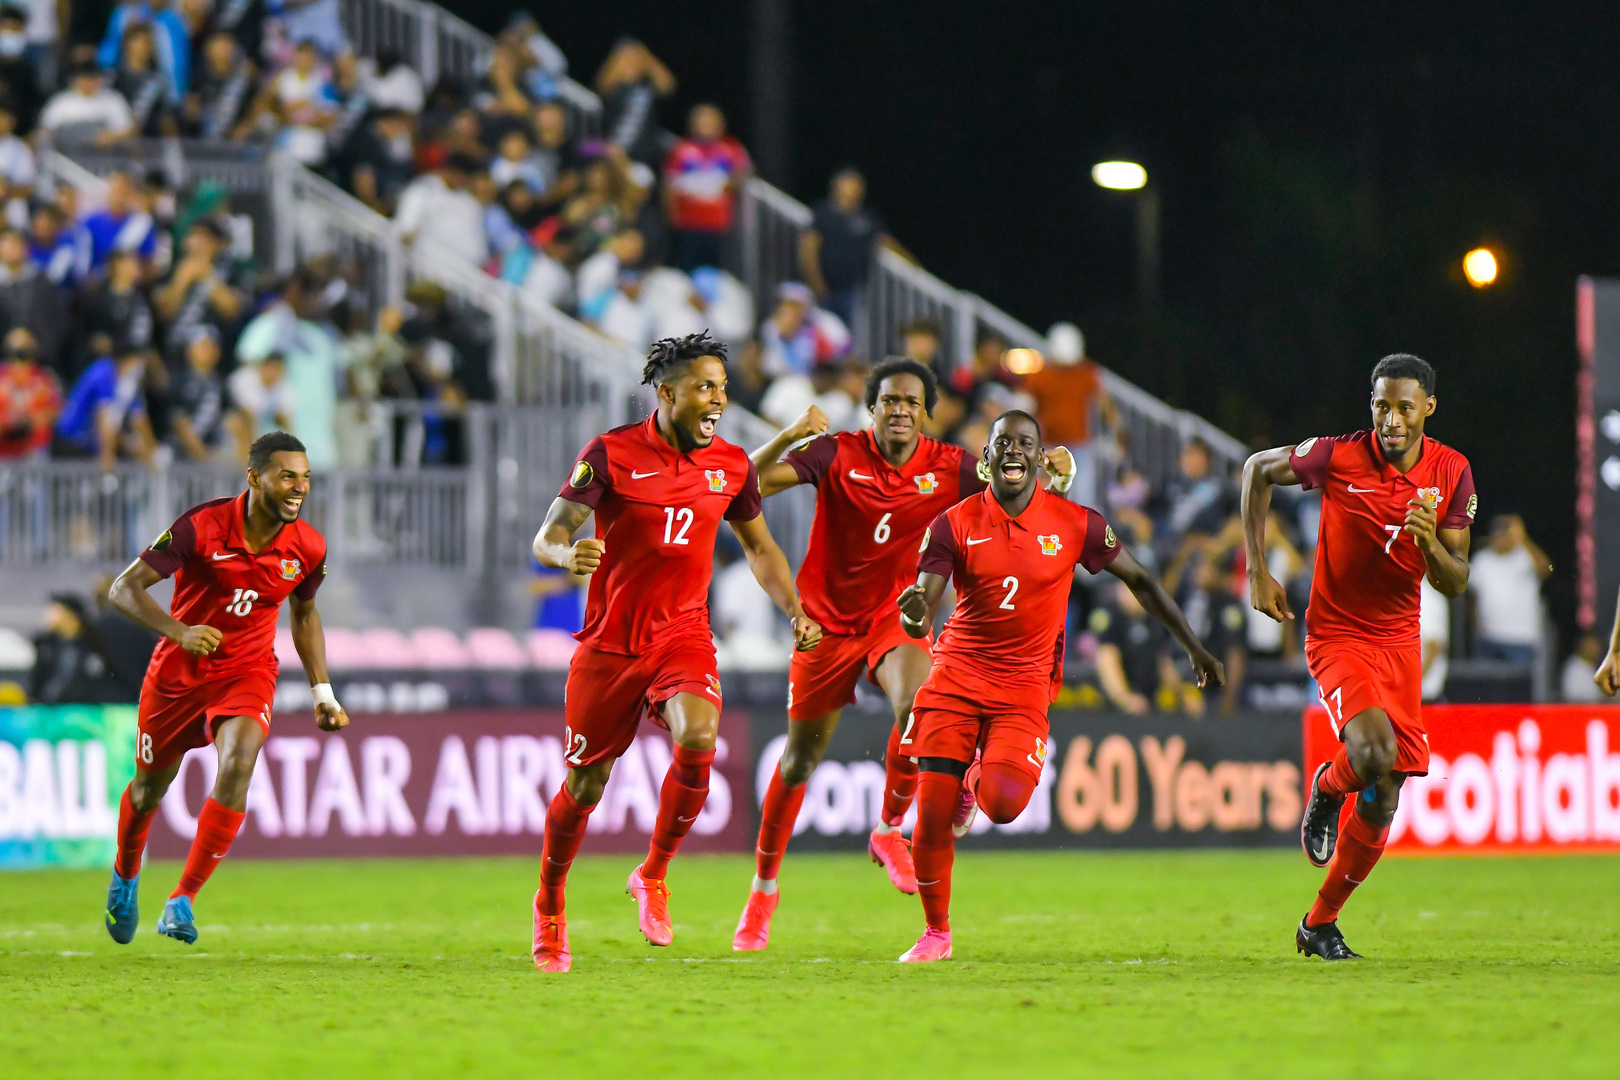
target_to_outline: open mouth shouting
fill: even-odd
[[[715,410],[704,414],[699,420],[698,429],[699,437],[706,442],[713,439],[716,433],[718,421],[721,415],[721,410]]]
[[[1015,486],[1021,484],[1030,471],[1026,462],[1018,458],[1008,456],[1003,459],[999,467],[1000,474],[1007,483]]]

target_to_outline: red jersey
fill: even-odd
[[[664,178],[672,199],[669,218],[670,226],[676,229],[718,232],[728,231],[733,225],[735,194],[732,186],[753,168],[747,152],[739,141],[730,136],[706,143],[690,138],[679,141],[665,161]]]
[[[1470,528],[1478,506],[1470,466],[1463,455],[1425,435],[1418,462],[1404,475],[1388,463],[1373,431],[1365,430],[1350,435],[1309,439],[1296,446],[1289,462],[1304,489],[1322,488],[1322,511],[1310,600],[1306,615],[1308,637],[1322,640],[1351,638],[1382,646],[1419,644],[1419,596],[1426,563],[1411,534],[1402,530],[1409,504],[1421,491],[1437,501],[1440,529]]]
[[[897,469],[884,459],[870,430],[819,436],[786,456],[801,481],[818,487],[817,502],[807,552],[797,579],[803,609],[829,634],[848,635],[865,634],[878,619],[893,617],[898,594],[916,579],[908,555],[917,549],[930,523],[944,510],[986,487],[976,474],[976,461],[962,449],[924,436],[907,464]]]
[[[590,581],[584,627],[575,637],[597,650],[635,657],[680,635],[710,637],[708,602],[716,536],[721,521],[750,521],[762,511],[757,474],[743,449],[717,438],[708,445],[683,454],[660,436],[655,415],[640,423],[617,428],[589,442],[558,497],[594,508],[597,537],[605,542],[604,558]]]
[[[933,649],[935,667],[947,664],[1002,686],[1046,686],[1054,696],[1060,682],[1067,604],[1076,564],[1094,574],[1109,566],[1119,553],[1119,543],[1101,513],[1051,494],[1037,486],[1030,503],[1018,517],[1009,517],[990,490],[965,500],[938,516],[924,537],[918,571],[953,578],[960,599]]]
[[[302,600],[312,600],[325,577],[327,544],[319,532],[301,519],[284,525],[258,553],[248,550],[244,534],[248,491],[234,497],[209,501],[190,509],[138,556],[162,577],[176,576],[170,614],[187,625],[210,625],[222,633],[221,643],[209,657],[193,656],[168,639],[161,640],[148,666],[147,680],[159,680],[166,692],[249,671],[278,671],[274,642],[281,603],[292,593]]]

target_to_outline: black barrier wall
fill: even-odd
[[[1254,712],[1196,720],[1179,717],[1137,717],[1109,712],[1051,711],[1051,748],[1043,777],[1024,815],[1006,826],[992,826],[980,815],[962,848],[1046,848],[1247,847],[1296,845],[1302,802],[1302,728],[1299,712]],[[848,708],[821,767],[812,778],[791,850],[851,850],[863,847],[880,811],[884,781],[883,757],[890,721],[887,713]],[[759,754],[754,767],[754,812],[785,741],[786,715],[755,709],[750,741]]]

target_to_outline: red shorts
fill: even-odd
[[[149,771],[161,771],[179,761],[188,750],[211,744],[215,720],[243,715],[255,718],[268,736],[277,683],[276,669],[258,669],[210,678],[206,683],[175,687],[160,673],[149,672],[143,682],[139,700],[136,757],[137,767]]]
[[[895,648],[908,645],[928,651],[932,640],[911,638],[904,630],[897,614],[880,619],[864,634],[841,635],[825,634],[815,649],[809,652],[793,651],[789,670],[788,713],[790,720],[803,721],[828,715],[854,702],[857,683],[864,671],[873,685],[877,685],[875,674],[884,657]]]
[[[1024,770],[1038,783],[1044,767],[1049,741],[1050,686],[1044,683],[1038,686],[1003,686],[979,676],[951,670],[937,663],[918,692],[913,705],[914,728],[902,740],[903,751],[913,758],[936,757],[971,763],[977,748],[983,764],[998,763]]]
[[[1320,641],[1307,638],[1305,651],[1310,673],[1317,682],[1320,701],[1327,712],[1336,736],[1342,738],[1343,723],[1369,708],[1381,708],[1389,717],[1398,744],[1395,770],[1412,775],[1427,775],[1429,764],[1429,744],[1421,713],[1422,662],[1420,645],[1387,648],[1354,641]]]
[[[644,713],[655,723],[666,728],[661,705],[676,694],[686,692],[700,695],[720,708],[723,702],[714,649],[711,640],[686,638],[650,655],[635,657],[599,651],[582,645],[573,653],[565,693],[565,763],[574,768],[619,758],[629,748]]]

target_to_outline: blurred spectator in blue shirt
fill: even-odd
[[[121,447],[142,460],[148,457],[154,444],[142,390],[147,354],[134,350],[115,359],[104,355],[91,364],[73,387],[56,426],[55,450],[60,456],[97,457],[105,470],[113,468]]]
[[[588,575],[580,576],[565,570],[546,567],[533,560],[532,565],[531,594],[536,600],[533,629],[559,629],[571,633],[578,632],[583,626]]]
[[[136,0],[115,6],[96,58],[103,69],[114,69],[119,62],[121,47],[128,28],[133,24],[144,23],[152,28],[157,65],[167,81],[168,97],[171,102],[178,103],[189,88],[190,45],[189,33],[184,20],[177,10],[172,9],[167,0]]]
[[[48,280],[63,289],[72,289],[89,273],[91,246],[88,232],[76,222],[69,222],[58,205],[46,203],[37,207],[32,214],[32,230],[29,240],[31,258]]]
[[[102,270],[113,250],[133,250],[148,262],[156,252],[157,232],[154,218],[141,207],[138,190],[131,176],[121,171],[112,174],[108,180],[106,207],[92,212],[84,218],[83,225],[90,239],[90,267],[92,271]]]

